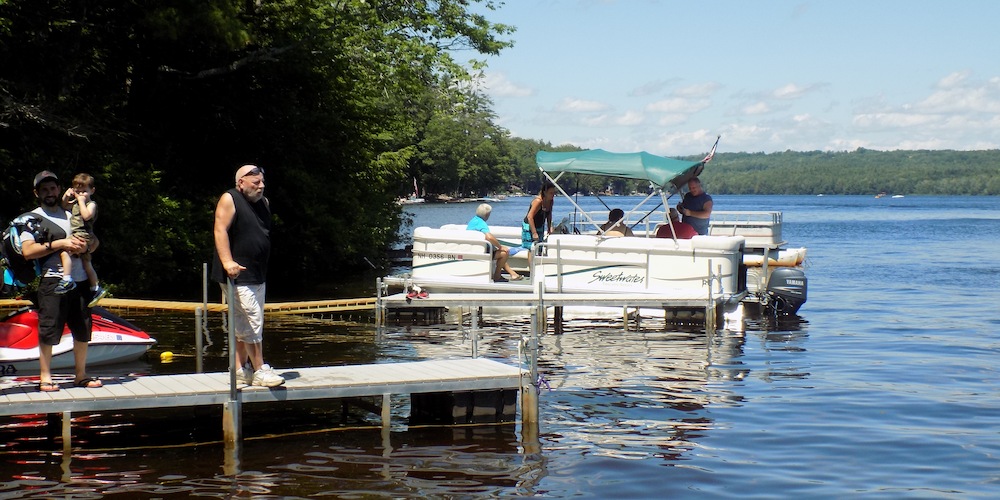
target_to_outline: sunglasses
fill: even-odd
[[[258,167],[254,167],[254,168],[246,173],[242,176],[241,177],[261,175],[265,173],[263,169]]]

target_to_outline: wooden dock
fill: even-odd
[[[285,384],[274,389],[238,384],[237,397],[243,403],[307,400],[438,392],[468,391],[498,389],[516,389],[520,388],[522,370],[518,367],[483,358],[460,359],[285,369],[275,371],[287,380]],[[53,392],[38,392],[36,382],[24,382],[0,390],[0,416],[71,412],[211,405],[220,405],[230,400],[230,375],[227,371],[212,373],[103,378],[104,387],[93,389],[73,387],[71,383],[64,383],[61,390]]]
[[[528,373],[519,367],[484,358],[465,359],[439,360],[276,370],[286,381],[284,385],[272,388],[250,386],[240,383],[233,389],[229,372],[108,378],[102,378],[103,387],[91,389],[74,387],[71,383],[63,383],[60,391],[39,392],[36,381],[22,382],[0,389],[0,416],[40,414],[62,414],[63,447],[68,450],[71,442],[71,415],[75,412],[112,411],[139,409],[219,405],[225,410],[222,426],[226,442],[233,443],[241,439],[240,409],[242,404],[285,401],[324,400],[364,397],[382,397],[381,417],[383,430],[390,427],[390,395],[427,395],[451,393],[456,401],[455,394],[485,394],[507,392],[510,402],[519,389],[528,404],[537,405],[536,395]],[[455,410],[451,407],[436,409],[431,413],[452,415]],[[528,412],[532,425],[537,425],[537,409]],[[514,420],[514,404],[508,403],[509,419]],[[469,415],[475,410],[481,414],[482,408],[469,407]],[[521,390],[522,384],[532,390]],[[414,400],[411,410],[417,410]]]

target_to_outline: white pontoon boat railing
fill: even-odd
[[[747,241],[747,248],[758,248],[775,249],[787,244],[782,238],[782,212],[778,211],[712,211],[709,229],[709,234],[713,236],[727,236],[740,235],[745,237]]]

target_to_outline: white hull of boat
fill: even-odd
[[[714,294],[732,295],[741,291],[740,267],[742,263],[744,238],[739,236],[725,237],[700,236],[687,240],[644,238],[606,238],[593,235],[550,235],[546,243],[538,245],[539,254],[534,256],[532,266],[528,266],[528,250],[519,251],[512,259],[512,268],[531,271],[530,291],[537,290],[538,283],[544,282],[545,293],[613,293],[670,295],[684,292],[708,298],[710,285]],[[445,291],[478,290],[497,291],[498,285],[513,291],[522,288],[522,282],[498,284],[492,282],[493,269],[492,248],[481,233],[452,227],[441,229],[421,227],[414,230],[412,282],[431,290]],[[499,227],[492,230],[502,242],[509,243],[503,234],[521,229]],[[705,278],[713,275],[711,283]]]
[[[136,360],[148,351],[156,342],[152,339],[123,339],[121,334],[94,331],[87,350],[87,366],[96,366],[122,363]],[[29,349],[22,349],[0,348],[0,370],[5,374],[11,374],[21,372],[36,372],[40,369],[39,364],[39,351],[37,347]],[[52,369],[65,369],[74,367],[73,340],[71,335],[67,334],[63,336],[59,344],[53,347]]]
[[[92,332],[87,351],[87,366],[97,366],[127,362],[136,360],[149,350],[157,341],[127,321],[99,307],[92,309]],[[21,372],[35,372],[39,371],[38,322],[37,310],[30,308],[22,308],[0,321],[0,374],[9,375]],[[74,368],[74,342],[70,331],[65,329],[58,345],[53,346],[51,368],[56,369]]]

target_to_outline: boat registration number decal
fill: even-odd
[[[433,260],[463,260],[464,258],[462,254],[453,254],[431,253],[426,253],[425,258]]]

